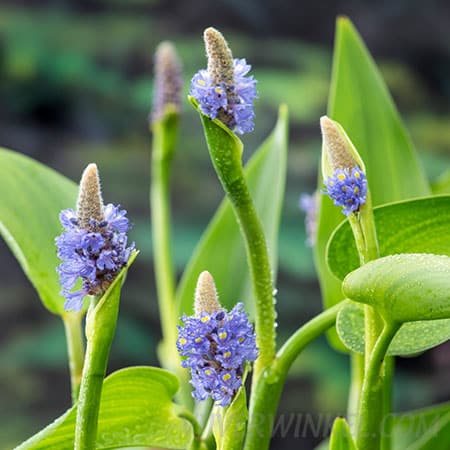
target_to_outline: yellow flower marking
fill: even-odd
[[[204,323],[208,322],[210,319],[210,317],[209,316],[205,316],[201,318],[201,322]]]
[[[205,374],[209,376],[210,374],[211,376],[212,371],[208,369],[206,371],[205,369]]]
[[[227,337],[227,333],[225,332],[221,332],[220,334],[219,332],[219,336],[218,334],[220,340],[222,340],[226,338]]]
[[[222,379],[225,381],[229,380],[231,377],[232,376],[228,373],[227,373],[223,375]]]
[[[340,180],[344,180],[346,177],[346,175],[342,173],[341,173],[337,175],[337,178]]]
[[[185,345],[186,343],[187,342],[185,338],[180,338],[179,341],[180,345]]]
[[[224,358],[227,358],[231,356],[231,352],[227,351],[229,352],[226,352],[223,354]]]
[[[199,78],[198,83],[199,85],[204,86],[206,85],[204,84],[206,84],[204,80],[200,79]]]
[[[196,343],[198,343],[202,342],[203,339],[201,337],[197,337],[195,340]]]

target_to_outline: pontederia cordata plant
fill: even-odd
[[[81,450],[143,447],[179,449],[268,450],[278,405],[289,369],[306,346],[326,332],[333,348],[347,352],[352,364],[347,418],[336,418],[329,438],[320,448],[359,450],[449,449],[450,439],[442,431],[450,426],[450,404],[445,404],[407,413],[411,422],[434,424],[424,428],[402,426],[402,417],[393,413],[391,403],[395,356],[417,354],[450,339],[450,194],[432,195],[409,138],[375,64],[348,19],[338,19],[329,107],[320,122],[323,143],[317,193],[300,200],[307,212],[308,243],[313,247],[325,308],[281,344],[277,338],[275,294],[277,263],[277,239],[286,173],[287,109],[281,105],[275,129],[244,167],[242,163],[244,148],[239,136],[253,131],[256,123],[253,102],[258,96],[250,65],[242,58],[235,58],[221,32],[211,27],[203,32],[208,64],[192,77],[188,99],[200,117],[211,161],[226,196],[193,254],[177,287],[172,258],[170,183],[179,130],[182,85],[181,62],[172,43],[162,42],[155,53],[154,101],[148,124],[153,137],[150,194],[155,274],[163,339],[157,349],[162,367],[130,367],[105,376],[125,276],[138,253],[126,237],[131,225],[122,207],[103,203],[97,166],[89,163],[78,186],[46,167],[15,152],[0,150],[0,185],[4,194],[0,203],[0,231],[48,309],[63,319],[67,339],[73,406],[49,426],[19,445],[19,449],[72,449]]]

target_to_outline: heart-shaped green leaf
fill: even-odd
[[[59,294],[61,289],[55,269],[60,262],[57,257],[54,240],[61,233],[62,228],[59,222],[60,210],[75,206],[78,188],[75,183],[40,163],[21,154],[0,148],[0,190],[1,194],[0,209],[0,233],[17,259],[25,273],[37,291],[44,305],[52,312],[56,314],[64,314],[64,299]]]
[[[442,320],[408,322],[403,324],[400,329],[394,337],[388,348],[387,355],[391,356],[402,355],[400,356],[414,355],[420,353],[436,346],[450,339],[450,319],[440,319]],[[339,312],[337,317],[336,326],[337,331],[340,338],[346,347],[353,352],[364,354],[365,348],[364,317],[363,306],[357,303],[351,303],[342,308]]]
[[[177,294],[180,313],[192,314],[193,305],[193,295],[199,274],[204,270],[208,270],[214,277],[220,296],[221,305],[229,309],[239,300],[245,301],[247,311],[251,311],[254,303],[249,271],[247,267],[244,244],[229,201],[225,198],[203,235],[182,277]],[[277,251],[278,231],[285,185],[287,145],[287,109],[282,106],[275,128],[269,137],[261,146],[248,163],[245,170],[246,178],[264,228],[271,259],[271,264],[275,278],[277,263]]]
[[[356,446],[354,442],[353,438],[348,425],[344,418],[340,417],[336,418],[331,431],[330,439],[329,450],[356,450]]]
[[[100,407],[97,443],[96,450],[135,446],[150,447],[160,447],[172,449],[188,448],[193,438],[193,428],[189,422],[179,417],[181,411],[178,406],[172,403],[172,399],[178,389],[179,384],[177,378],[171,373],[162,369],[149,367],[131,367],[115,372],[104,381]],[[69,410],[54,422],[37,434],[19,446],[16,450],[33,450],[46,449],[73,450],[76,412],[76,406]]]
[[[450,318],[450,257],[444,255],[424,254],[399,254],[384,257],[370,262],[364,265],[347,275],[342,284],[342,289],[345,296],[354,301],[371,305],[382,315],[387,322],[396,322],[401,323],[413,321],[444,319]]]
[[[348,18],[338,18],[334,52],[332,80],[329,99],[328,116],[342,125],[364,161],[367,171],[373,204],[375,205],[421,196],[429,195],[429,187],[420,167],[411,142],[403,125],[389,93],[374,62],[357,31]],[[335,228],[344,218],[341,212],[328,197],[322,195],[319,202],[315,254],[315,261],[319,277],[324,304],[327,309],[342,300],[340,284],[333,276],[326,263],[326,246],[330,236]],[[339,347],[339,340],[331,334],[331,342]],[[319,173],[319,190],[323,188]]]
[[[445,404],[436,405],[419,410],[403,412],[395,415],[394,419],[393,436],[393,450],[448,450],[448,446],[450,441],[450,403],[443,403]]]
[[[381,256],[400,253],[432,253],[450,256],[450,202],[450,196],[436,196],[390,204],[375,208],[374,214]],[[347,221],[336,229],[329,241],[327,253],[327,259],[330,269],[339,279],[343,279],[348,273],[359,267],[359,259],[350,225]]]

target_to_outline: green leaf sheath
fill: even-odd
[[[72,402],[74,405],[78,399],[84,361],[84,343],[82,331],[82,323],[83,313],[70,313],[70,312],[63,315],[62,317],[65,329],[65,333],[68,353],[71,380]]]
[[[110,349],[115,330],[118,315],[121,289],[127,271],[127,267],[121,271],[112,284],[98,302],[93,301],[89,309],[86,321],[86,329],[87,345],[77,410],[75,438],[75,450],[90,450],[95,448],[97,436],[97,425],[103,381],[106,371]],[[134,252],[128,262],[128,267],[132,264],[138,253]]]
[[[131,367],[115,372],[106,378],[103,384],[99,414],[98,429],[96,449],[101,450],[121,448],[133,446],[138,447],[153,447],[173,449],[190,449],[193,442],[193,425],[182,417],[189,413],[171,402],[179,386],[176,376],[166,370],[150,367]],[[76,407],[73,407],[51,424],[19,446],[16,450],[74,450],[74,442]]]
[[[233,307],[237,300],[241,300],[250,316],[254,316],[254,294],[251,287],[251,280],[245,256],[245,246],[229,199],[225,198],[208,226],[194,252],[183,274],[177,293],[177,301],[180,313],[193,314],[193,295],[199,274],[206,269],[212,273],[219,291],[221,304],[229,310]],[[278,233],[285,186],[287,150],[287,114],[282,114],[271,134],[256,151],[245,167],[244,174],[265,232],[274,279],[276,278]]]
[[[271,367],[267,369],[254,385],[252,392],[253,401],[250,405],[249,420],[244,450],[265,450],[269,447],[273,424],[279,400],[288,371],[295,360],[307,345],[334,325],[339,310],[350,301],[345,300],[344,301],[326,310],[306,323],[293,334],[277,353],[276,357]]]
[[[334,423],[332,429],[330,436],[330,441],[329,450],[357,450],[350,431],[348,424],[344,418],[336,418]]]

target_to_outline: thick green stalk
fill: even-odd
[[[179,115],[177,111],[173,110],[168,106],[161,119],[152,124],[153,139],[152,146],[152,155],[150,195],[152,231],[152,239],[156,285],[163,340],[159,353],[162,366],[174,372],[183,380],[178,396],[182,404],[190,408],[193,402],[187,377],[186,370],[181,368],[181,362],[176,347],[178,315],[175,299],[175,273],[172,259],[171,236],[170,185],[172,163],[178,131]]]
[[[273,283],[268,250],[263,228],[245,179],[242,163],[242,143],[235,134],[217,120],[212,121],[201,113],[202,121],[211,158],[213,165],[235,213],[245,244],[254,293],[256,298],[255,325],[259,355],[254,367],[254,379],[259,377],[263,370],[270,365],[275,356],[275,311],[273,295]]]
[[[176,325],[178,321],[175,304],[175,279],[172,258],[171,237],[170,200],[170,178],[178,121],[178,115],[174,114],[165,115],[162,120],[153,124],[153,136],[150,198],[151,202],[152,237],[156,283],[163,338],[166,343],[166,348],[175,348],[176,336]]]
[[[383,398],[383,406],[384,406],[382,427],[381,446],[381,450],[392,450],[393,417],[392,410],[392,391],[395,368],[395,357],[385,357],[385,361],[383,367],[383,379],[384,383]]]
[[[106,371],[110,349],[116,326],[119,307],[119,300],[115,301],[109,298],[97,305],[98,299],[93,296],[86,320],[86,329],[87,345],[77,410],[74,450],[90,450],[95,449],[100,401],[103,382]]]
[[[386,324],[370,356],[369,364],[366,369],[365,377],[361,394],[361,398],[357,426],[357,448],[367,450],[379,450],[381,439],[381,426],[383,415],[385,411],[383,399],[383,395],[384,379],[382,371],[382,367],[387,350],[391,341],[400,327],[400,324]]]
[[[360,400],[360,395],[364,378],[365,359],[363,354],[352,353],[350,354],[351,372],[351,379],[348,402],[347,413],[347,419],[350,429],[353,433],[355,432],[356,422]]]
[[[265,450],[269,447],[273,424],[279,400],[288,371],[295,360],[307,345],[334,325],[338,312],[349,300],[345,300],[324,311],[305,324],[291,336],[278,352],[271,366],[262,373],[253,385],[254,390],[252,393],[254,401],[250,405],[249,420],[244,450]]]
[[[64,324],[66,339],[68,354],[71,382],[72,404],[75,404],[78,399],[82,374],[84,358],[84,345],[82,329],[82,323],[83,314],[70,312],[63,315],[62,319]]]

